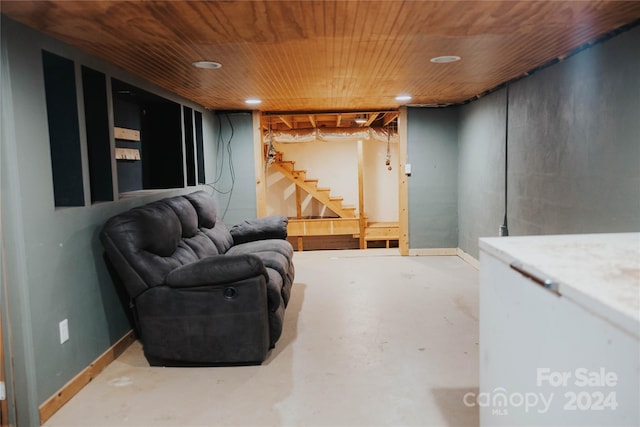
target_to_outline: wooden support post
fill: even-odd
[[[408,177],[405,173],[405,166],[408,160],[407,139],[407,107],[403,105],[400,109],[398,120],[399,150],[399,211],[399,250],[401,255],[405,256],[409,255],[409,224],[408,201]]]
[[[359,245],[360,249],[366,249],[365,233],[366,223],[366,218],[364,212],[364,190],[363,167],[364,160],[363,151],[363,141],[358,139],[357,143],[358,155],[358,184],[359,206]]]
[[[253,111],[252,116],[253,133],[254,153],[254,169],[256,189],[256,217],[263,217],[267,215],[266,190],[266,179],[265,160],[261,127],[261,115],[260,111]]]
[[[298,185],[295,185],[296,201],[296,211],[297,219],[301,219],[302,217],[302,191]],[[303,251],[303,238],[304,237],[300,236],[297,239],[297,247],[298,251]]]
[[[302,219],[302,191],[298,185],[295,185],[296,203],[296,211],[297,219]]]

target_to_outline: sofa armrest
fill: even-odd
[[[196,287],[228,284],[261,275],[268,279],[267,272],[260,258],[252,254],[244,254],[242,255],[218,255],[204,258],[198,261],[178,268],[170,272],[166,277],[165,282],[169,287],[178,288]]]
[[[230,231],[235,245],[253,241],[269,239],[287,239],[287,233],[288,218],[283,216],[267,216],[269,217],[258,218],[245,221],[232,227]]]

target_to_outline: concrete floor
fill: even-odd
[[[137,342],[109,366],[45,424],[49,427],[68,426],[361,426],[478,426],[478,410],[464,405],[463,397],[466,392],[478,392],[478,271],[457,257],[399,257],[396,249],[362,251],[334,251],[295,253],[296,277],[289,306],[286,312],[283,336],[262,366],[219,368],[167,368],[149,367]]]

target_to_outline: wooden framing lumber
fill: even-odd
[[[399,150],[399,166],[398,170],[399,176],[399,250],[401,255],[405,256],[409,255],[409,225],[408,202],[408,175],[404,173],[408,158],[407,143],[407,107],[403,105],[400,109],[398,120]]]

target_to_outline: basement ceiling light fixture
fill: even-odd
[[[412,99],[413,98],[409,95],[399,95],[395,97],[396,102],[397,101],[401,101],[399,102],[408,101]]]
[[[459,61],[461,58],[460,56],[450,55],[446,56],[441,56],[435,57],[430,59],[430,62],[435,63],[447,63]]]
[[[245,99],[245,103],[251,105],[257,105],[261,103],[262,101],[259,99],[255,98]]]
[[[210,61],[204,60],[202,61],[197,61],[192,63],[193,66],[198,68],[207,69],[218,69],[222,67],[221,63],[214,61]]]
[[[368,122],[367,118],[365,114],[359,115],[361,114],[358,114],[354,121],[357,124],[364,124]]]

